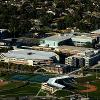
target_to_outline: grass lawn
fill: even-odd
[[[8,84],[4,84],[6,85],[0,87],[0,96],[17,96],[22,95],[20,96],[25,95],[33,95],[35,96],[37,94],[41,87],[41,83],[42,79],[43,81],[49,78],[50,77],[52,77],[52,75],[48,75],[44,76],[46,75],[32,74],[25,74],[11,73],[2,73],[4,74],[0,75],[0,79],[2,79],[8,81]],[[41,91],[39,94],[39,96],[45,96],[46,94],[45,92]],[[28,82],[26,81],[30,81],[30,83]],[[40,81],[39,82],[39,83],[36,82]],[[30,84],[27,84],[28,83]]]
[[[40,79],[43,80],[47,78],[48,78],[48,76],[42,75],[30,74],[24,74],[12,73],[10,74],[6,73],[1,75],[0,74],[0,79],[3,79],[8,81],[8,84],[3,85],[5,86],[0,86],[0,96],[4,95],[5,96],[17,96],[22,95],[20,96],[27,95],[33,95],[35,96],[37,94],[41,87],[41,83]],[[80,90],[78,91],[86,89],[86,87],[79,85],[82,84],[86,84],[87,80],[89,83],[89,84],[94,85],[97,87],[97,91],[89,93],[88,92],[89,97],[96,98],[98,96],[99,98],[100,92],[100,80],[98,79],[96,79],[96,74],[95,72],[90,72],[88,73],[92,75],[91,76],[80,78],[76,79],[76,80],[78,84],[76,90]],[[64,97],[74,94],[70,92],[65,90],[59,90],[55,92],[54,95],[55,96],[59,98],[61,97],[65,98]],[[39,96],[46,96],[46,92],[42,91],[39,94]],[[36,82],[38,78],[39,82],[40,83],[35,83],[35,80]],[[31,80],[30,81],[31,83],[24,82],[26,81],[29,80],[27,81]],[[82,93],[80,94],[87,95],[87,93],[86,93]],[[18,75],[20,79],[18,80],[20,81],[17,81]],[[100,77],[100,73],[97,74],[98,76],[99,77]],[[50,77],[54,77],[51,75],[50,75],[49,76]],[[34,81],[34,83],[31,82],[32,81]],[[15,79],[16,81],[13,80]],[[74,89],[73,91],[75,92]]]
[[[37,95],[40,96],[46,96],[46,92],[42,91]]]
[[[16,83],[16,85],[14,85],[14,83],[9,83],[9,84],[2,87],[1,91],[0,91],[0,95],[5,95],[5,96],[19,96],[19,95],[30,95],[31,93],[32,95],[36,95],[39,90],[41,85],[40,84],[34,83],[33,85],[31,82],[30,84],[24,84],[21,86],[21,85],[19,85],[19,83],[18,84]],[[15,86],[16,86],[16,87]],[[5,89],[6,89],[6,90]]]
[[[7,90],[15,88],[24,84],[21,82],[8,82],[8,83],[2,86],[0,86],[0,91],[3,90],[7,89],[5,90]]]
[[[77,89],[80,90],[84,90],[88,88],[80,85],[77,85]]]
[[[8,81],[8,84],[6,84],[2,86],[0,86],[0,96],[4,95],[5,96],[12,96],[27,95],[32,95],[30,94],[35,95],[36,95],[40,89],[41,88],[41,84],[39,83],[27,83],[28,78],[29,80],[32,76],[33,77],[35,76],[32,74],[24,74],[12,73],[8,74],[10,73],[5,73],[1,75],[0,74],[0,79],[2,79]],[[11,78],[17,79],[16,78],[16,77],[21,78],[17,81],[16,79],[15,81]],[[42,95],[44,94],[42,93],[41,93]],[[26,82],[24,82],[25,80]]]
[[[65,97],[69,95],[72,95],[72,93],[68,91],[64,90],[59,90],[54,93],[56,95],[54,96],[61,97]]]
[[[95,85],[97,87],[97,91],[93,92],[89,92],[88,95],[91,97],[96,99],[98,96],[100,99],[100,80],[95,80],[97,81],[91,82],[88,84]],[[88,94],[86,93],[82,93],[86,95]]]

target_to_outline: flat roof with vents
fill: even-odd
[[[64,35],[56,35],[45,38],[42,40],[47,40],[60,42],[70,39],[73,35],[74,34],[66,34]]]
[[[91,33],[95,33],[100,34],[100,29],[96,30],[91,32]]]
[[[43,60],[50,59],[52,57],[56,56],[56,53],[52,52],[39,51],[35,50],[21,49],[17,49],[19,50],[13,50],[9,51],[6,53],[1,53],[6,57],[11,58],[24,59],[26,60],[31,59],[29,60],[36,59],[45,59]]]

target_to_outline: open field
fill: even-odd
[[[59,90],[55,92],[55,96],[59,97],[60,98],[61,97],[65,97],[73,94],[69,91],[63,90]]]
[[[38,93],[38,92],[41,88],[41,84],[42,82],[46,82],[48,79],[49,78],[54,76],[50,75],[45,75],[33,74],[35,75],[31,74],[22,74],[14,73],[10,74],[6,73],[5,75],[4,73],[0,75],[0,79],[3,80],[5,81],[3,82],[7,82],[7,84],[1,85],[0,88],[0,94],[1,98],[3,96],[21,96],[28,95],[37,96],[35,95],[41,96],[45,96],[49,94],[45,91],[41,91],[39,94]],[[77,93],[87,96],[87,93],[89,97],[96,99],[98,97],[99,99],[100,91],[100,78],[99,80],[100,75],[98,71],[97,75],[95,72],[89,72],[90,75],[86,77],[76,79],[77,83],[76,88],[70,91],[72,91],[72,92],[64,90],[60,90],[56,91],[53,95],[59,98],[61,97],[65,97],[66,99],[66,96],[72,95],[76,93]],[[90,88],[86,86],[90,86],[90,85],[95,87],[96,89],[97,90],[93,91],[90,92],[88,91],[86,90]],[[83,90],[87,91],[88,92],[80,92]],[[96,76],[98,76],[97,80],[96,77]]]
[[[0,96],[18,96],[22,95],[20,96],[25,95],[34,95],[35,96],[38,92],[40,88],[41,85],[37,83],[31,84],[33,83],[29,83],[17,82],[9,82],[9,83],[1,87],[0,88]]]
[[[6,95],[6,97],[21,96],[29,95],[36,96],[38,94],[39,97],[40,96],[44,96],[48,95],[48,92],[44,91],[41,91],[39,94],[38,93],[40,89],[41,89],[41,83],[44,82],[45,82],[49,79],[47,78],[53,77],[55,77],[49,74],[47,75],[42,75],[36,74],[32,75],[34,74],[25,74],[11,73],[13,74],[9,73],[11,74],[8,73],[4,74],[4,73],[0,75],[0,79],[1,79],[8,82],[8,84],[6,84],[0,87],[0,95],[1,97],[5,97]],[[64,90],[60,90],[53,94],[54,96],[58,97],[58,98],[67,96],[71,94],[70,92]]]
[[[77,90],[78,90],[80,94],[84,95],[88,96],[87,95],[92,98],[94,99],[92,100],[98,99],[96,98],[100,98],[100,73],[91,72],[93,73],[91,73],[90,71],[91,76],[81,78],[77,79],[78,85]],[[95,74],[98,74],[98,77],[96,78],[97,75]],[[83,91],[83,92],[82,93],[82,91]]]
[[[8,83],[0,86],[0,96],[18,96],[27,95],[31,95],[36,96],[41,87],[41,82],[43,82],[48,81],[46,80],[50,77],[49,76],[39,75],[25,74],[16,74],[18,73],[14,74],[15,73],[9,74],[8,73],[0,75],[0,79],[5,80],[3,81]],[[42,91],[37,95],[42,96],[40,95],[45,96],[46,94],[46,93]],[[3,82],[1,83],[3,84]]]

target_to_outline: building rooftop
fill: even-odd
[[[47,81],[47,84],[51,85],[50,85],[58,88],[61,88],[61,89],[65,87],[67,87],[65,85],[57,83],[56,81],[58,80],[60,80],[62,81],[66,79],[69,79],[69,80],[67,80],[67,82],[66,82],[67,85],[67,82],[69,83],[69,80],[70,80],[70,83],[71,83],[71,80],[70,79],[72,79],[72,77],[69,76],[67,74],[66,76],[59,76],[59,77],[49,78],[49,80]]]
[[[44,59],[45,60],[46,59],[50,59],[51,57],[56,56],[56,54],[52,52],[39,51],[35,50],[21,49],[17,49],[19,50],[13,50],[9,51],[6,53],[2,53],[4,56],[13,58],[22,59],[28,60],[29,59]]]
[[[99,52],[100,54],[100,50],[86,50],[86,51],[78,53],[75,55],[69,57],[85,57],[90,58],[98,54]]]
[[[59,88],[63,88],[66,87],[62,85],[55,82],[56,80],[60,79],[69,78],[69,76],[61,76],[63,77],[58,77],[50,78],[47,82],[48,84]]]
[[[56,35],[45,38],[44,40],[48,40],[60,42],[71,38],[73,35],[74,34],[67,34],[65,35]]]
[[[91,32],[91,33],[95,33],[100,34],[100,29],[96,30]]]
[[[93,37],[86,35],[81,35],[79,36],[74,36],[71,38],[83,39],[93,39]]]
[[[56,49],[58,49],[63,52],[83,52],[87,50],[95,50],[92,48],[88,48],[82,47],[70,46],[62,45],[64,46],[60,46]]]
[[[0,32],[7,31],[7,29],[0,29]]]

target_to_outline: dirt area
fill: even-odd
[[[88,88],[84,90],[79,91],[82,93],[93,92],[97,90],[96,86],[88,84],[85,84],[81,85]]]
[[[6,81],[0,80],[0,86],[4,86],[5,85],[9,83]]]

